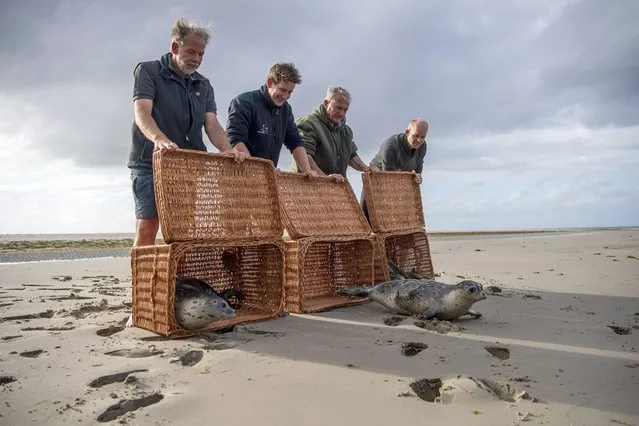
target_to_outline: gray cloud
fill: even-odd
[[[431,123],[430,139],[435,141],[470,132],[498,133],[553,123],[559,113],[575,113],[590,126],[637,124],[639,119],[638,76],[639,26],[639,3],[630,0],[565,2],[553,1],[490,3],[464,1],[431,3],[413,1],[369,3],[366,7],[348,2],[330,1],[311,5],[284,1],[261,2],[245,1],[202,3],[188,0],[175,7],[173,2],[69,1],[7,2],[0,23],[0,61],[9,65],[0,69],[0,91],[16,109],[33,108],[20,115],[21,126],[28,126],[41,147],[54,157],[70,158],[83,167],[107,166],[124,167],[130,143],[132,71],[136,62],[159,57],[167,50],[170,26],[179,15],[213,22],[215,34],[201,70],[215,84],[220,120],[225,121],[227,105],[233,96],[262,84],[269,66],[276,61],[295,61],[305,79],[291,99],[296,117],[307,113],[320,102],[328,84],[344,84],[355,96],[349,116],[360,150],[372,154],[389,134],[401,131],[412,116],[425,116]],[[491,146],[471,145],[460,138],[458,146],[440,148],[440,155],[477,165],[475,159],[489,154]],[[525,160],[511,160],[510,167],[524,166]],[[514,155],[526,146],[508,147]]]

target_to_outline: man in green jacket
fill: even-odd
[[[362,172],[369,170],[365,163],[361,160],[357,153],[357,147],[353,140],[353,131],[346,123],[345,117],[351,102],[351,94],[341,86],[332,86],[328,88],[326,96],[322,103],[309,114],[297,120],[296,124],[304,143],[311,169],[315,170],[320,176],[330,175],[340,182],[345,179],[348,166]],[[298,164],[294,161],[292,167],[293,172],[301,172]]]

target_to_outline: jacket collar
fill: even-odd
[[[261,86],[259,90],[262,96],[262,98],[266,106],[270,109],[277,109],[281,108],[281,106],[277,106],[272,100],[267,90],[267,86],[265,84]],[[286,102],[282,105],[282,106],[286,105]]]
[[[331,131],[338,131],[342,129],[346,122],[345,117],[340,123],[336,124],[330,121],[327,115],[326,109],[322,102],[312,113],[318,117]]]
[[[404,133],[400,133],[398,136],[398,140],[404,152],[405,152],[410,155],[411,154],[416,150],[412,148],[409,144],[407,139],[407,135]]]

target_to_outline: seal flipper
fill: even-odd
[[[337,292],[339,295],[355,297],[369,297],[371,290],[371,288],[359,287],[344,287],[337,290]]]
[[[467,315],[473,318],[474,319],[478,319],[482,317],[483,315],[481,312],[472,310],[468,310],[464,315]]]
[[[410,271],[405,271],[397,265],[390,261],[388,261],[389,273],[391,281],[405,279],[424,279],[420,275]]]
[[[437,313],[437,309],[433,306],[429,306],[420,316],[427,320],[434,318]]]

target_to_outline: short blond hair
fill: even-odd
[[[273,84],[277,84],[281,82],[290,82],[295,84],[299,84],[303,81],[300,73],[297,69],[293,63],[276,63],[269,69],[268,79],[270,79]]]

